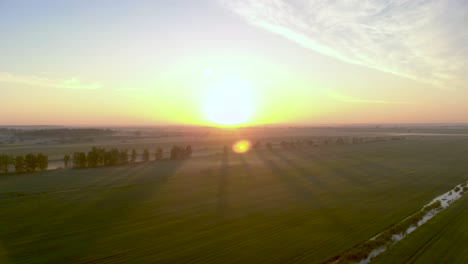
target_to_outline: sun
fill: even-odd
[[[219,125],[229,126],[242,124],[249,121],[253,112],[253,104],[249,87],[246,83],[238,81],[231,81],[227,82],[223,82],[214,86],[209,90],[204,103],[205,113],[208,120]]]

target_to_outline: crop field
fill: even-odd
[[[468,197],[465,196],[439,215],[380,256],[372,263],[468,263]]]
[[[309,148],[261,150],[252,151],[246,154],[215,155],[180,161],[151,162],[92,169],[70,169],[54,170],[32,174],[6,175],[0,177],[0,263],[286,263],[322,263],[346,251],[412,214],[440,194],[468,179],[468,137],[446,137],[434,139],[428,138]],[[462,245],[466,239],[466,216],[460,215],[460,210],[466,210],[467,201],[466,197],[408,238],[408,245],[415,245],[443,229],[442,239],[447,239],[451,234],[465,231],[450,243],[441,240],[447,250],[454,244]],[[402,246],[388,252],[390,260],[399,254],[412,254],[417,248],[406,246],[402,240]],[[445,257],[439,251],[417,255],[421,262],[434,256]],[[459,217],[453,223],[453,227],[446,227],[452,216]],[[436,242],[427,246],[440,248]]]

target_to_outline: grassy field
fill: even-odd
[[[203,157],[182,161],[140,164],[108,168],[73,170],[58,170],[28,175],[9,175],[0,177],[0,261],[7,263],[275,263],[283,262],[320,263],[358,244],[413,213],[435,197],[468,178],[468,139],[463,137],[446,139],[407,140],[292,150],[266,150],[225,157]]]
[[[377,258],[371,263],[468,263],[468,198],[466,195],[446,210],[421,227]]]

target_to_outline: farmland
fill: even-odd
[[[188,160],[152,162],[91,169],[61,169],[31,174],[5,175],[0,177],[0,260],[6,263],[224,263],[276,263],[281,262],[320,263],[346,251],[412,214],[440,194],[468,179],[468,137],[444,135],[437,137],[410,136],[405,140],[375,142],[359,144],[323,146],[311,148],[257,150],[241,155],[234,154],[198,156]],[[272,134],[270,138],[286,137],[290,130],[283,134]],[[226,139],[213,140],[213,146]],[[356,133],[375,133],[372,131],[357,131]],[[466,198],[455,205],[466,204]],[[304,132],[296,131],[295,137]],[[448,219],[442,215],[436,219]]]
[[[468,263],[468,253],[466,245],[468,244],[468,197],[463,197],[445,211],[426,224],[376,259],[374,263]]]

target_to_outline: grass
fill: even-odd
[[[412,226],[416,226],[419,221],[430,211],[441,207],[441,201],[436,201],[425,207],[421,210],[400,222],[399,222],[392,226],[387,230],[379,234],[378,236],[371,240],[366,241],[360,244],[344,254],[343,255],[332,258],[333,261],[340,259],[339,263],[351,263],[358,262],[367,258],[371,252],[380,248],[384,246],[390,246],[394,242],[392,238],[395,235],[400,235],[404,233]]]
[[[29,175],[10,175],[0,177],[0,262],[7,263],[205,263],[276,263],[281,262],[320,263],[350,249],[415,212],[434,198],[466,179],[467,163],[465,157],[468,141],[462,138],[449,141],[398,141],[308,149],[261,151],[226,157],[207,157],[181,161],[140,164],[108,168],[48,171]]]
[[[372,263],[468,263],[468,250],[466,245],[468,244],[468,197],[464,196],[438,215],[409,235],[404,239],[375,259]]]

